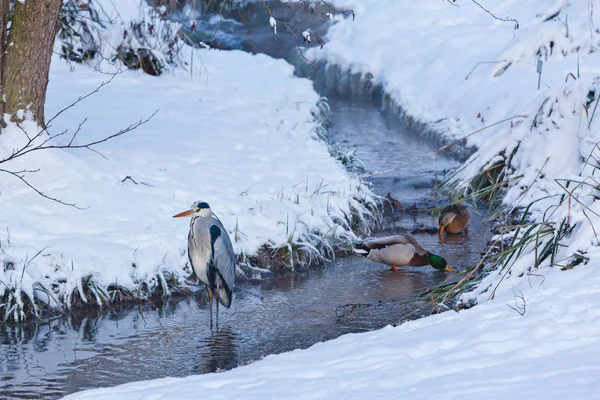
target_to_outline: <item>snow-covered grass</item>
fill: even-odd
[[[40,310],[31,306],[33,300],[56,307],[69,307],[74,301],[101,305],[122,296],[144,299],[155,293],[168,293],[173,286],[183,285],[191,272],[186,256],[188,221],[170,218],[199,198],[207,201],[226,226],[241,261],[262,251],[268,254],[281,250],[289,260],[297,263],[299,250],[316,258],[330,254],[333,247],[354,238],[355,223],[370,226],[376,199],[367,187],[349,174],[343,165],[329,154],[328,147],[319,137],[326,110],[309,80],[293,77],[293,67],[283,61],[236,51],[232,52],[205,52],[196,61],[196,73],[178,70],[158,78],[132,71],[123,72],[94,94],[62,113],[47,130],[52,135],[68,130],[56,143],[66,143],[82,121],[86,120],[74,143],[82,143],[106,137],[158,111],[148,122],[133,131],[88,150],[50,150],[34,152],[3,165],[7,170],[40,170],[25,174],[28,181],[43,193],[77,205],[81,210],[45,199],[10,174],[0,173],[2,192],[2,219],[0,227],[0,292],[2,319],[21,319]],[[112,77],[78,64],[72,71],[63,59],[53,59],[45,115],[52,116],[83,95],[87,94]],[[12,125],[0,135],[1,158],[25,144],[25,133]],[[31,137],[37,127],[24,125]]]
[[[368,87],[383,87],[386,101],[399,107],[404,118],[417,121],[451,141],[465,139],[468,146],[475,146],[478,150],[447,182],[462,197],[498,199],[507,213],[516,209],[527,215],[515,226],[504,229],[501,237],[510,247],[501,249],[502,254],[495,264],[499,269],[484,280],[477,291],[463,298],[483,301],[500,292],[511,294],[514,287],[536,275],[558,273],[581,260],[597,265],[600,261],[591,259],[589,254],[598,243],[596,227],[600,221],[597,178],[600,132],[596,108],[600,91],[600,38],[597,1],[478,1],[481,6],[470,0],[446,1],[334,0],[337,6],[355,9],[356,19],[337,17],[328,34],[328,42],[322,51],[312,50],[308,53],[333,68],[341,69],[349,77],[362,76]],[[540,91],[536,69],[539,59],[543,63]],[[519,22],[517,30],[512,18]]]

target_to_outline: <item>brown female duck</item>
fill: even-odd
[[[441,236],[445,231],[452,234],[464,232],[467,233],[470,219],[470,214],[467,207],[462,204],[453,204],[442,208],[439,220],[439,227],[440,225],[439,235]]]

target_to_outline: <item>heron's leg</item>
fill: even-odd
[[[210,327],[212,330],[213,324],[212,305],[213,295],[211,288],[207,286],[209,301],[210,319]]]
[[[219,316],[219,285],[217,282],[217,286],[215,294],[216,300],[216,326],[218,330]]]

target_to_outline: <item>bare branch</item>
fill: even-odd
[[[330,13],[332,11],[336,14],[343,14],[341,15],[351,14],[352,16],[353,22],[355,18],[355,12],[351,9],[339,9],[335,7],[330,3],[327,2],[323,0],[320,0],[320,3],[326,5]],[[322,14],[326,16],[328,15],[324,14]]]
[[[312,14],[318,13],[327,18],[331,18],[335,14],[351,14],[354,21],[355,15],[352,9],[346,10],[336,8],[328,2],[321,0],[314,7],[308,0],[297,0],[299,1],[285,3],[285,5],[288,9],[292,9],[292,5],[301,5]],[[275,19],[276,23],[282,25],[293,35],[296,42],[296,46],[300,54],[305,61],[313,66],[316,70],[320,69],[318,63],[307,58],[303,50],[302,43],[307,41],[303,34],[303,30],[300,29],[294,24],[279,20],[275,18],[270,7],[267,4],[265,0],[261,2],[269,14],[269,16]],[[325,44],[324,39],[315,33],[312,33],[316,39],[316,43],[322,49]],[[325,6],[327,11],[323,11],[319,7],[321,4]]]
[[[68,146],[71,146],[78,133],[79,133],[83,125],[87,120],[87,118],[85,118],[78,126],[77,130],[74,133],[70,141],[69,142]]]
[[[52,118],[50,118],[46,125],[50,125],[50,123],[63,113],[73,107],[80,102],[86,99],[96,93],[98,93],[101,88],[107,85],[112,82],[112,81],[119,72],[120,71],[110,74],[110,78],[106,81],[102,81],[99,86],[94,89],[94,90],[83,96],[81,96],[75,101],[66,107],[57,112]]]
[[[343,9],[337,8],[327,1],[320,0],[315,3],[307,0],[298,0],[282,3],[276,0],[275,4],[284,6],[290,10],[294,11],[294,6],[298,6],[296,10],[301,8],[305,11],[315,15],[319,14],[324,17],[330,19],[335,14],[347,15],[351,14],[354,21],[355,15],[353,9]],[[304,31],[293,24],[280,20],[275,17],[271,8],[265,0],[261,2],[271,18],[278,24],[284,25],[289,32],[293,35],[296,42],[296,46],[300,54],[304,60],[318,70],[320,65],[305,56],[302,43],[307,41],[302,32]],[[206,9],[213,12],[220,17],[219,22],[212,35],[211,39],[208,44],[201,42],[199,44],[202,48],[211,49],[219,48],[219,43],[215,42],[215,37],[220,30],[223,20],[223,14],[226,4],[230,4],[233,8],[237,3],[233,0],[227,0],[222,2],[219,9],[211,9],[212,1],[208,4]],[[316,44],[322,48],[325,44],[323,38],[314,33],[310,34],[316,38]],[[319,6],[325,6],[324,10]]]
[[[129,180],[136,185],[140,185],[139,184],[151,187],[155,186],[150,184],[149,184],[145,182],[140,181],[140,182],[135,181],[130,175],[128,175],[120,182],[123,183],[127,180]]]
[[[507,17],[503,18],[497,16],[484,7],[479,3],[475,0],[471,0],[471,1],[484,11],[495,19],[500,21],[507,22],[514,22],[514,28],[515,30],[519,29],[519,21],[514,18]]]
[[[297,27],[293,24],[289,24],[284,22],[277,21],[280,23],[290,31],[294,37],[296,42],[296,46],[299,52],[303,59],[317,70],[319,69],[318,63],[314,61],[307,58],[302,50],[301,43],[299,39],[300,34],[296,33],[295,29],[299,31]],[[315,36],[317,39],[317,43],[319,43],[322,49],[325,42],[321,39],[321,37],[315,34]]]
[[[38,189],[30,183],[27,180],[24,176],[25,173],[31,173],[40,171],[38,170],[30,170],[12,171],[0,168],[0,172],[4,172],[9,174],[17,178],[27,186],[33,190],[38,194],[43,197],[49,200],[59,203],[63,205],[70,206],[82,210],[90,207],[80,207],[73,203],[69,203],[48,195]]]
[[[98,140],[78,145],[72,143],[83,124],[86,120],[80,123],[78,128],[70,142],[64,145],[45,145],[48,143],[49,139],[38,145],[32,147],[31,141],[24,147],[7,158],[0,160],[0,164],[16,159],[34,151],[54,149],[87,149],[100,154],[99,152],[92,148],[92,147],[105,142],[134,130],[146,123],[159,111],[155,110],[149,117],[131,124],[127,127],[115,133]],[[65,132],[49,137],[52,139],[64,134]]]
[[[50,122],[66,111],[85,99],[96,93],[104,86],[111,82],[117,74],[113,74],[109,80],[102,83],[92,91],[84,96],[80,96],[77,100],[61,110],[50,119],[45,127],[31,137],[19,122],[15,124],[24,134],[27,138],[27,142],[19,148],[12,151],[10,155],[0,160],[0,165],[9,162],[33,152],[42,150],[59,149],[87,149],[97,154],[106,159],[107,158],[93,147],[125,134],[136,129],[150,120],[159,111],[156,110],[148,117],[131,124],[125,128],[117,132],[100,139],[81,144],[74,143],[83,126],[87,122],[87,118],[80,122],[75,130],[66,144],[51,144],[58,138],[66,134],[68,130],[55,134],[49,134]],[[70,203],[49,195],[40,190],[27,180],[26,174],[31,173],[38,172],[40,169],[30,170],[25,169],[17,171],[4,168],[0,168],[0,173],[3,172],[13,176],[33,190],[39,195],[49,200],[79,209],[84,209],[89,207],[79,207],[74,203]],[[45,139],[40,138],[44,135],[46,135]]]
[[[97,92],[103,87],[109,84],[118,73],[114,73],[109,80],[101,82],[101,84],[89,93],[83,96],[81,96],[75,101],[66,107],[57,112],[46,124],[45,128],[41,129],[38,133],[31,137],[21,125],[20,123],[15,124],[24,134],[28,138],[28,142],[18,150],[13,152],[9,157],[0,160],[0,164],[12,160],[25,154],[35,148],[46,148],[45,144],[49,142],[49,141],[65,134],[68,131],[64,131],[58,134],[52,135],[49,134],[48,130],[51,126],[51,122],[63,113]],[[44,134],[48,132],[48,136],[41,144],[34,146],[34,142]],[[76,133],[80,130],[78,129]]]

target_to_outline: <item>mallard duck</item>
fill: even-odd
[[[435,268],[441,270],[453,271],[454,269],[448,266],[447,261],[442,257],[427,251],[410,235],[396,235],[385,237],[372,239],[359,244],[354,251],[365,256],[373,261],[389,265],[397,272],[397,266],[421,266],[430,265]]]
[[[452,234],[464,232],[467,233],[470,219],[470,214],[467,207],[462,204],[453,204],[447,206],[442,209],[439,219],[439,227],[440,225],[439,235],[441,236],[444,231]]]

